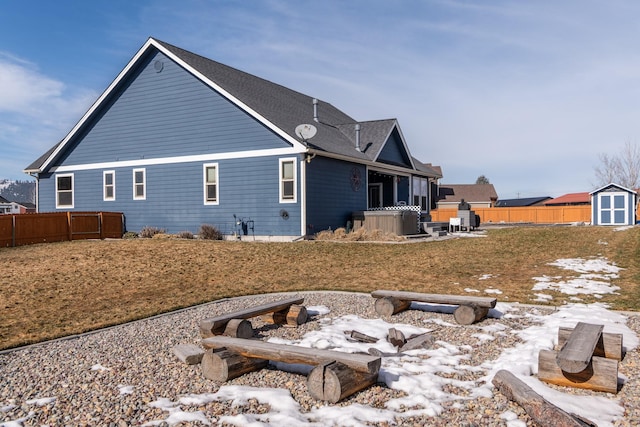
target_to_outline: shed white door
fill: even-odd
[[[629,207],[627,194],[622,192],[619,193],[615,192],[603,192],[598,195],[599,201],[598,205],[599,207],[599,215],[600,219],[599,223],[602,225],[623,225],[627,223],[628,211]]]

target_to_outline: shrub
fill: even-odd
[[[179,238],[184,239],[194,239],[194,234],[189,231],[182,231],[177,234],[178,239]]]
[[[157,227],[146,226],[140,231],[139,236],[143,238],[152,238],[155,234],[165,233],[166,231],[165,229],[161,229]]]
[[[122,238],[124,239],[128,239],[139,238],[138,233],[130,231],[129,231],[125,233],[124,234]]]
[[[201,239],[214,240],[223,240],[223,234],[214,226],[206,224],[201,224],[199,231],[199,236]]]

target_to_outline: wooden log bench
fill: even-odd
[[[375,305],[375,309],[378,314],[384,316],[389,316],[408,309],[413,301],[459,306],[454,310],[454,317],[458,324],[469,325],[485,319],[490,308],[494,308],[497,302],[497,298],[452,295],[438,294],[430,294],[401,291],[378,290],[371,293],[372,297],[376,298]]]
[[[380,357],[363,354],[356,354],[281,344],[270,343],[258,340],[237,338],[224,336],[215,336],[203,339],[202,344],[206,350],[201,363],[202,372],[205,377],[216,382],[223,382],[265,367],[269,361],[275,361],[294,364],[303,364],[315,366],[309,374],[307,380],[308,391],[313,398],[334,403],[376,383],[381,363]]]
[[[553,384],[613,393],[618,393],[618,360],[621,360],[622,352],[622,336],[618,334],[603,334],[603,325],[599,325],[579,322],[574,329],[560,328],[558,332],[560,351],[543,350],[539,351],[538,368],[538,379]],[[565,336],[569,330],[569,337]]]
[[[233,312],[202,320],[199,325],[200,332],[202,337],[206,338],[218,335],[224,335],[242,338],[249,338],[253,336],[253,330],[251,324],[247,319],[259,316],[263,316],[263,321],[268,323],[285,324],[291,326],[296,326],[306,322],[307,318],[307,312],[305,307],[301,305],[305,299],[294,297],[247,308],[239,311]]]

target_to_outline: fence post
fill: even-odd
[[[16,247],[16,214],[12,215],[12,247]]]
[[[104,218],[103,214],[105,214],[101,211],[99,212],[98,221],[99,221],[98,225],[99,229],[100,239],[103,240],[105,239],[103,223],[104,223]]]
[[[67,211],[67,217],[68,235],[68,240],[71,241],[72,241],[72,216],[70,211]]]

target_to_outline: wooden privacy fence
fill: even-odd
[[[50,213],[0,215],[0,247],[12,247],[38,243],[91,239],[121,238],[123,234],[123,214],[112,212],[56,212]]]
[[[523,223],[552,224],[582,222],[591,223],[591,205],[580,205],[578,206],[540,206],[522,207],[474,208],[472,209],[480,218],[481,223]],[[457,209],[440,209],[431,211],[432,222],[448,222],[450,218],[457,218]]]

